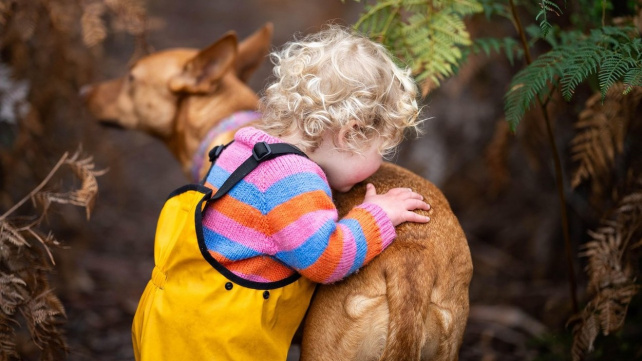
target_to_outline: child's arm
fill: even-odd
[[[325,183],[320,177],[310,174],[309,179],[299,184],[300,192],[290,189],[290,196],[284,202],[273,208],[268,215],[272,230],[274,243],[278,250],[275,257],[315,282],[330,283],[344,278],[366,264],[387,247],[395,237],[394,225],[415,219],[412,215],[423,217],[408,211],[419,208],[427,209],[427,204],[417,206],[414,201],[408,201],[409,196],[416,198],[416,194],[407,190],[390,192],[382,195],[376,195],[373,186],[366,195],[366,202],[352,209],[343,219],[339,220],[337,211],[332,201],[330,191]],[[394,224],[387,213],[390,209],[394,209],[395,217]],[[424,217],[418,221],[426,222]]]

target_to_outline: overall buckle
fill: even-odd
[[[254,145],[252,152],[254,159],[260,162],[270,155],[272,154],[272,150],[268,144],[264,142],[259,142]]]

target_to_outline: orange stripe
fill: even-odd
[[[262,256],[236,261],[237,262],[231,261],[219,253],[214,251],[209,251],[210,255],[226,268],[233,272],[237,272],[248,275],[256,275],[264,278],[270,281],[279,281],[288,277],[296,272],[280,262],[268,257]]]
[[[214,203],[214,209],[224,215],[242,225],[260,232],[266,235],[269,235],[269,228],[266,224],[265,217],[258,209],[227,195]]]
[[[228,267],[229,271],[237,272],[248,275],[254,275],[262,277],[272,282],[275,281],[279,281],[288,277],[294,274],[294,270],[291,269],[283,265],[283,264],[268,257],[255,257],[231,263]]]
[[[344,238],[343,231],[339,226],[336,231],[331,236],[329,240],[328,246],[317,261],[306,269],[301,271],[302,274],[314,281],[322,282],[328,279],[334,272],[342,256]]]
[[[208,250],[209,254],[217,261],[223,265],[227,266],[228,264],[232,263],[232,261],[226,258],[226,257],[219,253],[211,250]]]
[[[345,218],[349,218],[357,220],[361,224],[368,247],[364,263],[368,263],[373,258],[382,252],[382,240],[380,230],[375,219],[370,212],[361,208],[352,209]]]
[[[334,209],[334,205],[331,200],[325,192],[321,190],[307,192],[296,196],[286,202],[279,205],[269,212],[268,216],[271,224],[272,233],[276,233],[297,220],[302,216],[313,211]]]

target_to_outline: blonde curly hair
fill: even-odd
[[[416,99],[418,91],[409,69],[400,69],[383,46],[363,36],[336,25],[329,25],[324,30],[287,43],[282,50],[271,53],[275,79],[265,90],[259,107],[264,119],[259,127],[271,135],[279,137],[298,132],[303,139],[300,145],[309,150],[315,150],[326,131],[338,132],[346,128],[344,141],[349,150],[359,153],[372,141],[380,137],[382,141],[379,151],[383,155],[395,148],[403,139],[405,129],[412,128],[419,132],[418,108]]]

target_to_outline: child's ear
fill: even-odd
[[[340,129],[337,135],[337,139],[335,139],[336,145],[341,149],[347,149],[347,138],[349,132],[356,132],[359,128],[357,120],[351,120]]]
[[[348,124],[342,127],[337,134],[335,140],[334,138],[335,146],[340,149],[344,151],[347,147],[347,138],[348,132],[350,132],[352,127]]]

